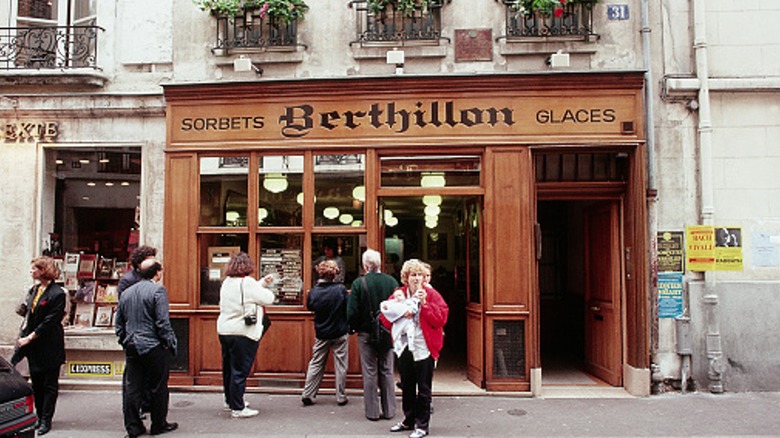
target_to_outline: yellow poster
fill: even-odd
[[[728,271],[739,271],[743,270],[742,240],[741,235],[741,227],[717,227],[715,230],[715,270]]]
[[[715,227],[703,225],[686,226],[686,258],[688,269],[692,271],[706,271],[715,269],[716,258],[715,255]]]

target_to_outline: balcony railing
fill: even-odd
[[[510,5],[506,5],[506,30],[508,39],[517,38],[567,37],[574,39],[588,41],[597,36],[593,28],[593,8],[595,1],[582,1],[574,3],[570,2],[563,7],[563,13],[558,16],[554,14],[542,14],[538,13],[529,15],[518,14]]]
[[[244,10],[244,14],[234,17],[220,16],[216,17],[217,27],[216,46],[212,49],[216,52],[221,51],[227,54],[237,49],[244,50],[275,48],[293,48],[299,45],[297,37],[297,21],[286,22],[261,13],[259,9]]]
[[[437,44],[441,38],[441,23],[440,12],[445,0],[435,0],[425,9],[419,8],[410,13],[402,11],[396,9],[393,4],[389,4],[383,11],[375,13],[368,8],[366,0],[353,0],[348,4],[356,10],[357,36],[357,43],[363,44],[368,43],[382,43],[386,42],[395,43],[416,42]]]
[[[86,68],[99,69],[97,63],[98,31],[104,30],[96,25],[84,26],[10,27],[0,28],[0,70],[35,69],[67,69]]]

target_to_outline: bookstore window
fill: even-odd
[[[71,298],[71,312],[67,317],[68,328],[111,327],[118,298],[117,285],[120,278],[127,270],[129,254],[138,246],[140,227],[140,206],[141,147],[123,147],[61,148],[44,148],[45,170],[42,188],[43,227],[52,231],[46,236],[43,253],[54,257],[61,269],[59,281],[69,291]]]

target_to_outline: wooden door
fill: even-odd
[[[620,293],[621,264],[620,259],[620,245],[619,206],[617,202],[605,202],[585,211],[584,218],[585,278],[585,358],[587,370],[595,376],[614,386],[622,386],[621,300]]]

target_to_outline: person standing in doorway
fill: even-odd
[[[407,345],[398,358],[398,370],[401,377],[403,420],[390,428],[390,432],[412,431],[409,438],[421,438],[429,434],[430,412],[433,374],[443,343],[443,328],[447,321],[449,309],[445,301],[436,290],[425,284],[429,269],[422,261],[411,259],[404,263],[401,272],[401,278],[404,285],[401,289],[407,299],[414,297],[419,300],[420,306],[418,314],[419,322],[416,328],[417,333],[413,338],[414,346]],[[405,318],[415,318],[413,312],[407,312]]]
[[[395,415],[394,377],[393,372],[394,363],[391,345],[380,351],[370,343],[370,335],[372,316],[377,314],[381,302],[387,300],[398,286],[397,281],[392,277],[381,272],[381,254],[370,248],[363,253],[362,262],[365,275],[353,281],[347,307],[347,317],[351,331],[357,332],[363,384],[365,416],[370,420],[375,421],[381,418],[392,419]]]
[[[44,435],[50,431],[58,397],[60,368],[65,361],[64,334],[62,323],[66,306],[66,294],[62,288],[53,281],[59,276],[59,270],[53,258],[44,256],[32,259],[30,273],[36,283],[29,291],[25,304],[26,322],[16,343],[17,351],[11,360],[15,366],[23,357],[27,357],[33,391],[35,410],[39,419],[37,434]]]
[[[263,329],[262,323],[264,306],[273,304],[276,295],[267,287],[273,282],[273,274],[266,275],[260,282],[251,277],[257,267],[247,253],[239,252],[230,259],[226,269],[226,277],[221,285],[219,306],[220,312],[217,322],[217,331],[221,347],[224,400],[224,408],[231,411],[231,418],[248,418],[258,415],[258,410],[249,408],[244,399],[247,379],[254,363]],[[254,321],[245,317],[255,315]]]
[[[337,283],[344,283],[345,277],[345,263],[338,253],[338,246],[335,239],[330,237],[324,239],[322,246],[323,254],[314,261],[315,273],[316,275],[316,268],[322,261],[331,260],[335,262],[339,268],[339,272],[336,276],[333,281]]]
[[[346,394],[346,378],[348,363],[348,352],[349,340],[346,308],[347,308],[348,293],[346,287],[341,283],[333,282],[339,272],[339,268],[334,260],[325,260],[316,267],[319,277],[318,283],[312,288],[307,297],[307,308],[314,313],[314,322],[316,337],[312,352],[312,357],[309,363],[304,389],[302,395],[302,403],[306,406],[313,404],[321,384],[329,352],[333,349],[335,379],[336,399],[338,406],[345,406],[348,401]]]
[[[123,379],[123,403],[124,425],[129,437],[136,437],[147,432],[140,415],[140,406],[143,392],[148,382],[151,393],[150,407],[151,419],[150,434],[157,435],[173,431],[178,428],[178,423],[167,421],[169,402],[169,390],[168,385],[170,357],[176,355],[177,339],[170,322],[168,296],[165,287],[160,284],[163,268],[160,262],[152,257],[141,262],[139,273],[141,280],[124,291],[120,299],[115,318],[115,330],[119,342],[125,350],[126,361]]]

